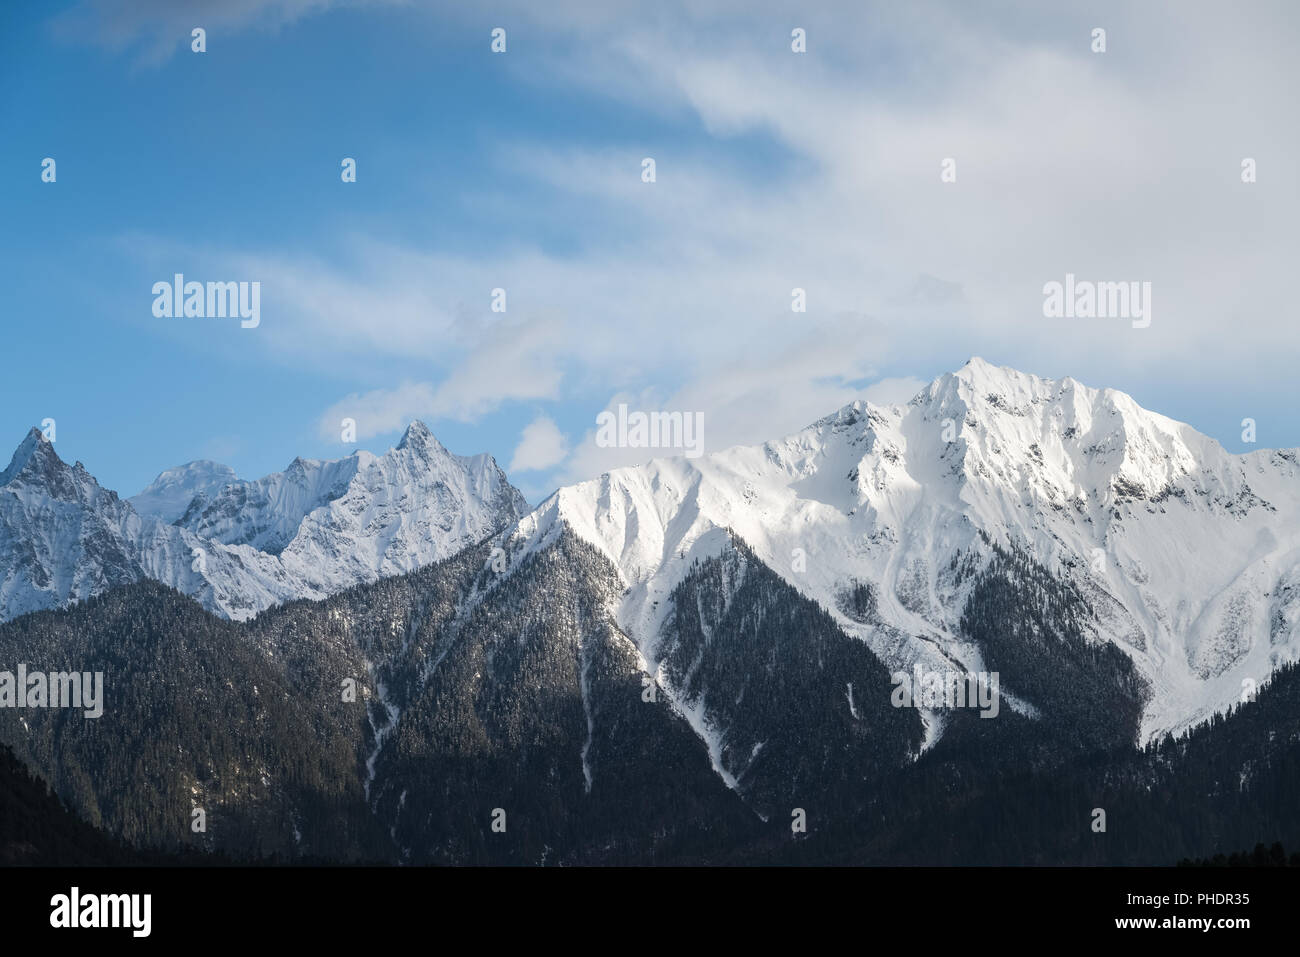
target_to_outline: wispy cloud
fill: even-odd
[[[57,17],[53,23],[56,34],[66,39],[92,43],[116,50],[134,50],[144,64],[160,64],[191,43],[191,31],[198,26],[214,36],[233,35],[250,28],[277,30],[302,19],[338,7],[404,5],[409,0],[81,0],[77,4]]]
[[[386,432],[415,416],[471,421],[506,404],[625,396],[706,413],[710,443],[757,441],[831,411],[884,370],[952,362],[976,353],[1033,369],[1122,381],[1126,375],[1247,377],[1258,362],[1300,349],[1289,282],[1296,253],[1297,185],[1284,166],[1300,149],[1289,96],[1297,78],[1295,14],[1280,4],[1257,16],[1224,18],[1214,3],[1110,5],[1074,14],[1016,1],[977,11],[963,3],[837,4],[793,14],[780,4],[666,3],[651,17],[612,16],[589,3],[506,4],[496,14],[508,25],[526,21],[528,42],[555,52],[550,71],[529,78],[658,117],[677,116],[694,137],[595,143],[501,133],[490,159],[531,182],[531,198],[554,215],[572,251],[561,255],[515,235],[484,254],[465,257],[353,236],[345,266],[309,257],[237,253],[265,281],[264,341],[290,360],[338,368],[341,353],[357,364],[418,360],[427,364],[406,386],[358,392],[333,403],[321,417],[321,434],[333,434],[346,413],[366,432]],[[1108,279],[1153,281],[1156,313],[1150,329],[1043,319],[1041,286],[1070,272]],[[578,441],[556,475],[583,478],[618,455]],[[239,24],[307,15],[318,3],[235,4]],[[1244,188],[1237,169],[1244,155],[1259,157],[1260,183]],[[1109,52],[1091,53],[1089,31],[1099,24],[1109,31]],[[809,53],[790,52],[789,29],[807,27]],[[490,291],[501,286],[510,296],[505,316],[489,311]],[[140,22],[123,19],[106,36],[142,35]],[[640,157],[657,159],[657,182],[641,182]],[[956,160],[957,182],[939,180],[944,158]],[[808,312],[790,310],[795,286],[806,291]]]

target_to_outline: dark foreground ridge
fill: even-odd
[[[1010,691],[1035,704],[1035,718],[1004,705],[994,721],[958,709],[936,745],[923,751],[919,712],[890,705],[891,676],[874,655],[734,538],[720,555],[697,563],[667,600],[657,681],[646,676],[636,648],[608,612],[622,589],[612,566],[592,547],[566,532],[500,577],[488,542],[414,573],[359,586],[320,602],[291,602],[241,624],[213,617],[192,600],[153,581],[128,585],[71,608],[23,616],[0,627],[0,661],[104,673],[106,711],[96,720],[65,710],[0,708],[3,846],[6,863],[120,863],[185,852],[212,861],[450,864],[1172,864],[1276,842],[1300,848],[1294,795],[1300,792],[1300,667],[1283,667],[1254,699],[1177,738],[1135,746],[1145,688],[1122,653],[1083,641],[1076,623],[1087,611],[1083,598],[1013,548],[961,573],[975,578],[961,626]],[[854,615],[871,616],[874,596],[861,587],[844,597]],[[702,736],[690,724],[704,713],[710,730]]]

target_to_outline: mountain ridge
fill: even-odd
[[[40,431],[33,429],[20,445],[0,485],[0,620],[86,598],[108,588],[146,577],[174,586],[224,617],[242,619],[288,599],[323,596],[356,583],[403,572],[441,558],[503,528],[527,510],[527,503],[491,456],[456,456],[446,450],[421,423],[414,423],[399,446],[379,456],[361,450],[339,461],[295,458],[285,471],[251,481],[239,480],[226,466],[191,463],[165,471],[130,501],[101,486],[79,463],[68,467]]]
[[[990,560],[982,539],[1025,546],[1060,577],[1077,585],[1092,605],[1091,637],[1123,647],[1153,686],[1152,706],[1142,725],[1142,739],[1187,727],[1238,700],[1247,679],[1257,684],[1300,652],[1300,471],[1295,450],[1232,454],[1183,423],[1146,411],[1124,393],[1033,376],[976,359],[939,377],[905,405],[880,406],[858,400],[782,439],[714,452],[695,459],[662,458],[559,489],[506,536],[516,547],[541,548],[562,522],[609,557],[629,587],[616,616],[653,666],[667,597],[694,560],[719,554],[722,529],[733,529],[790,583],[831,610],[854,580],[872,581],[880,598],[879,621],[864,626],[836,610],[841,626],[862,638],[894,670],[961,668],[982,671],[982,651],[961,632],[960,619],[966,593],[947,569],[968,554]]]
[[[0,714],[0,740],[111,831],[189,844],[185,811],[196,786],[218,825],[210,846],[244,854],[252,841],[292,857],[339,845],[341,856],[419,863],[569,863],[710,860],[1021,862],[1134,862],[1150,852],[1201,852],[1277,824],[1294,771],[1297,621],[1296,456],[1288,451],[1232,455],[1188,426],[1144,410],[1124,394],[970,362],[897,406],[851,403],[783,439],[625,468],[562,489],[525,514],[501,473],[470,467],[445,481],[454,458],[421,425],[384,455],[325,463],[297,457],[284,472],[196,495],[189,522],[226,540],[148,519],[34,441],[0,495],[0,523],[48,481],[49,529],[93,533],[96,566],[115,544],[145,540],[143,577],[76,607],[0,624],[6,654],[95,662],[130,699],[105,718],[115,740],[147,739],[170,809],[162,818],[148,800],[110,806],[135,767],[132,749],[104,750],[95,730],[52,714]],[[994,715],[954,705],[895,702],[891,685],[913,670],[1000,674],[1001,708]],[[383,559],[410,555],[408,540],[463,534],[454,491],[515,503],[496,528],[440,559],[407,571]],[[234,580],[265,589],[265,610],[236,617],[205,593]],[[1099,844],[1087,822],[1099,805],[1154,835]],[[276,556],[258,549],[279,527],[262,519],[302,513],[298,534]],[[182,602],[162,576],[189,560],[191,547],[207,549],[188,591]],[[1198,809],[1193,835],[1162,823],[1175,793]],[[187,728],[182,752],[145,717],[162,713]],[[344,461],[346,491],[323,506],[309,507]],[[227,713],[192,705],[191,686],[214,689]],[[810,841],[790,840],[790,814],[808,813]],[[487,821],[501,809],[513,823],[500,841]],[[280,728],[269,750],[253,743],[268,720]],[[289,576],[296,562],[323,570],[314,581]]]
[[[559,489],[532,510],[490,455],[453,456],[418,419],[382,457],[362,451],[336,461],[295,458],[285,470],[253,481],[232,478],[222,466],[190,464],[166,471],[131,501],[100,487],[82,465],[66,466],[38,430],[29,431],[0,479],[0,618],[48,607],[146,576],[174,586],[225,617],[244,619],[282,601],[320,598],[360,582],[407,572],[492,535],[517,561],[568,527],[612,562],[627,590],[612,613],[653,670],[670,596],[695,561],[720,556],[733,532],[788,583],[823,606],[892,668],[983,670],[985,651],[961,627],[972,579],[958,580],[954,568],[993,561],[990,544],[1025,549],[1088,604],[1088,640],[1112,644],[1133,659],[1152,691],[1140,738],[1179,730],[1222,710],[1300,652],[1300,457],[1294,449],[1231,453],[1190,426],[1144,409],[1123,392],[1030,375],[974,357],[958,370],[940,375],[905,404],[879,405],[858,399],[786,437],[689,458],[658,458]],[[847,589],[869,584],[876,604],[871,622],[855,621],[840,608]],[[946,718],[929,713],[927,739],[932,745]],[[191,490],[192,499],[171,523],[160,520]],[[1038,708],[1006,688],[1012,707]]]

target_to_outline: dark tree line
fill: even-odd
[[[1003,703],[995,720],[966,709],[951,713],[937,745],[920,754],[921,722],[915,709],[892,707],[889,674],[864,643],[843,633],[830,612],[802,596],[734,536],[718,556],[696,563],[665,602],[656,650],[664,682],[646,675],[636,648],[611,615],[623,585],[600,551],[562,530],[551,547],[529,554],[508,577],[497,574],[490,542],[413,573],[350,589],[321,602],[291,602],[241,624],[216,619],[186,597],[153,582],[133,584],[63,611],[35,613],[0,626],[0,663],[105,673],[105,714],[94,721],[77,712],[0,709],[0,789],[0,853],[11,862],[110,862],[167,852],[218,852],[233,859],[464,863],[631,863],[1144,864],[1189,861],[1229,864],[1262,840],[1300,847],[1300,667],[1283,666],[1257,697],[1185,733],[1136,747],[1146,689],[1126,655],[1091,636],[1089,602],[1020,549],[991,547],[990,557],[961,556],[948,571],[968,595],[960,625],[1007,690],[1034,708],[1030,717]],[[847,582],[839,609],[861,624],[874,623],[877,595],[869,582]],[[207,812],[207,832],[190,829],[195,806]],[[807,833],[791,831],[793,809],[806,813]],[[704,720],[713,755],[689,724]],[[343,682],[357,682],[357,701],[343,700]],[[504,831],[493,830],[495,809],[504,811]]]

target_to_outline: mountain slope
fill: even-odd
[[[761,822],[713,771],[706,749],[643,670],[635,649],[605,611],[617,587],[612,568],[598,553],[572,535],[561,535],[549,549],[533,553],[508,577],[483,570],[450,617],[411,636],[403,655],[414,665],[393,683],[403,702],[377,759],[372,793],[376,815],[390,824],[405,861],[416,863],[637,863],[719,860],[731,847],[751,841]],[[490,827],[498,811],[504,815],[502,832]]]
[[[24,661],[32,671],[67,667],[104,672],[105,714],[96,720],[45,709],[0,709],[0,740],[54,785],[65,802],[93,824],[135,844],[166,849],[189,845],[238,857],[276,854],[410,863],[564,863],[722,862],[738,848],[781,842],[798,807],[811,817],[810,832],[850,825],[891,773],[911,762],[920,739],[918,717],[885,704],[887,676],[868,650],[836,629],[825,613],[758,566],[742,542],[729,551],[728,565],[702,564],[670,641],[683,658],[702,661],[697,681],[653,674],[607,611],[620,589],[612,564],[570,532],[497,572],[488,542],[444,561],[347,590],[319,602],[289,602],[246,622],[225,622],[154,581],[131,584],[79,604],[0,625],[0,660]],[[695,697],[731,699],[740,690],[735,728],[716,760],[691,724]],[[730,616],[717,582],[746,565]],[[206,812],[207,831],[190,831],[193,808]],[[498,809],[505,814],[503,831],[492,829]]]
[[[654,674],[608,611],[622,588],[613,564],[568,530],[542,549],[517,551],[504,574],[486,542],[409,574],[351,588],[320,602],[293,602],[241,623],[219,620],[176,592],[149,582],[126,586],[67,610],[30,615],[0,626],[0,658],[47,670],[72,662],[105,672],[106,708],[100,719],[42,709],[0,709],[0,736],[82,816],[137,844],[214,849],[237,859],[266,855],[416,863],[798,863],[895,864],[1162,863],[1300,835],[1293,794],[1300,783],[1300,666],[1283,666],[1253,701],[1186,734],[1139,750],[1130,743],[1138,716],[1103,699],[1075,703],[1101,730],[1054,711],[1044,719],[1005,709],[992,722],[971,711],[952,711],[944,734],[918,757],[919,716],[886,703],[881,664],[734,538],[687,573],[666,619],[663,668]],[[1023,625],[1010,643],[987,651],[1013,676],[1041,639],[1065,666],[1025,684],[1098,682],[1133,665],[1115,646],[1080,644],[1064,594],[1043,602],[1043,571],[1010,552],[973,583],[969,617],[1008,607]],[[189,827],[193,806],[207,810],[207,831],[197,836]],[[846,610],[869,619],[873,603],[860,592]],[[1092,829],[1094,808],[1107,810],[1109,830]],[[355,701],[339,693],[348,678],[358,682]],[[807,833],[791,829],[804,814]]]
[[[71,467],[62,462],[39,430],[33,428],[16,450],[8,467],[0,475],[0,610],[5,618],[58,606],[70,600],[81,600],[103,589],[135,581],[144,574],[136,541],[146,523],[113,492],[101,488],[79,462]]]
[[[28,664],[31,670],[103,672],[103,715],[92,719],[74,711],[38,708],[0,708],[0,737],[86,821],[140,847],[238,850],[242,856],[278,851],[349,859],[373,854],[379,832],[365,807],[361,776],[368,744],[365,708],[342,701],[342,679],[363,676],[366,668],[355,646],[327,633],[305,634],[294,626],[292,611],[279,619],[275,633],[254,641],[236,624],[209,615],[188,598],[155,582],[143,581],[95,597],[67,610],[28,615],[0,626],[0,659]],[[193,811],[203,810],[205,830],[193,831]]]
[[[0,745],[0,866],[130,865],[142,863],[141,857],[127,846],[111,840],[71,813],[42,779],[33,776],[8,747]]]
[[[1233,455],[1187,426],[1142,409],[1123,393],[1030,376],[973,359],[957,373],[943,375],[904,406],[881,407],[858,401],[785,439],[694,458],[659,459],[560,490],[520,523],[511,538],[539,548],[562,526],[570,528],[612,560],[629,589],[613,613],[652,665],[660,660],[659,638],[671,595],[695,561],[719,555],[728,527],[752,547],[758,559],[833,613],[840,627],[864,640],[891,670],[987,670],[981,645],[961,626],[973,579],[956,574],[961,567],[981,569],[993,560],[992,543],[1024,549],[1054,578],[1077,590],[1086,607],[1082,625],[1087,641],[1111,643],[1130,658],[1150,688],[1139,731],[1142,740],[1195,723],[1237,701],[1247,678],[1257,683],[1300,651],[1300,470],[1294,450]],[[870,584],[877,604],[868,622],[843,612],[842,597],[858,583]],[[1052,702],[1027,700],[1006,686],[1014,705],[1029,713]]]

